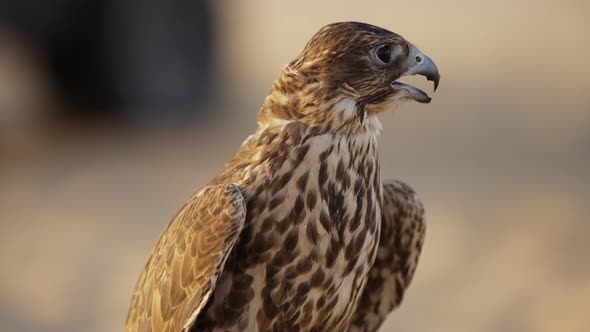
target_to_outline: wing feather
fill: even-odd
[[[424,239],[425,227],[424,209],[422,204],[411,187],[400,181],[388,180],[383,183],[383,205],[381,231],[376,260],[369,273],[369,277],[359,304],[348,331],[376,331],[383,322],[389,313],[401,303],[404,293],[411,281],[416,268]]]
[[[230,184],[206,186],[189,200],[173,219],[166,229],[153,249],[144,270],[139,279],[132,300],[126,324],[126,332],[173,332],[182,331],[192,325],[209,298],[213,290],[227,258],[239,236],[244,224],[246,212],[245,200],[238,186]]]

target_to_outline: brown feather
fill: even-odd
[[[125,331],[158,331],[165,332],[180,331],[186,326],[190,326],[198,314],[198,310],[204,306],[212,291],[228,255],[236,241],[243,226],[245,215],[245,203],[240,189],[234,185],[217,185],[206,187],[190,199],[171,222],[154,248],[143,272],[138,281],[129,312]],[[185,245],[186,241],[192,244],[190,248]]]
[[[383,212],[380,238],[377,257],[369,273],[369,277],[357,310],[348,331],[360,331],[369,332],[377,330],[390,312],[399,306],[408,287],[413,277],[424,240],[426,226],[423,206],[413,190],[403,182],[390,180],[384,182]]]

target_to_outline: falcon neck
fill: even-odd
[[[372,127],[381,127],[373,115],[365,120],[367,129],[350,132],[335,131],[325,126],[313,126],[300,121],[288,120],[270,125],[260,126],[255,134],[246,139],[232,160],[227,164],[219,175],[209,184],[232,183],[249,186],[256,182],[264,183],[268,181],[267,177],[287,164],[292,166],[306,164],[309,168],[325,159],[327,169],[333,171],[340,168],[339,164],[340,158],[346,162],[342,165],[346,170],[359,169],[367,169],[378,172],[378,131]],[[371,178],[377,176],[373,173]]]
[[[259,128],[255,134],[245,142],[242,151],[246,153],[242,157],[248,160],[248,165],[253,165],[250,171],[244,172],[242,178],[236,183],[257,186],[271,181],[280,180],[277,175],[292,171],[296,174],[303,173],[309,170],[319,171],[318,186],[323,189],[325,177],[332,178],[346,177],[349,181],[358,177],[362,178],[366,185],[377,188],[380,184],[379,171],[378,138],[371,132],[349,134],[345,135],[328,131],[321,127],[312,127],[300,122],[291,122],[280,127]],[[241,168],[234,164],[228,168]],[[345,174],[351,175],[350,180]]]
[[[352,88],[345,84],[334,86],[321,83],[317,77],[308,71],[295,70],[287,66],[280,74],[273,84],[271,92],[266,98],[260,110],[258,117],[258,123],[261,128],[269,127],[282,126],[292,122],[300,122],[312,127],[319,127],[327,131],[337,134],[353,135],[358,134],[370,134],[379,135],[381,131],[381,125],[375,114],[365,112],[365,108]]]

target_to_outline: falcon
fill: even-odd
[[[425,230],[423,206],[412,189],[401,181],[381,180],[378,150],[378,138],[382,129],[378,116],[408,100],[427,103],[432,99],[424,91],[398,80],[405,75],[423,75],[437,87],[440,76],[433,61],[400,35],[372,25],[355,22],[344,22],[326,25],[314,35],[297,58],[283,68],[259,111],[256,132],[246,139],[233,158],[214,179],[190,198],[169,224],[154,247],[135,288],[127,318],[126,331],[376,331],[389,313],[399,305],[414,273],[423,242]]]

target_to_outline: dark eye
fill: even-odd
[[[391,60],[391,47],[388,45],[380,45],[382,46],[378,46],[375,50],[375,55],[378,61],[379,61],[383,64],[389,64]]]

